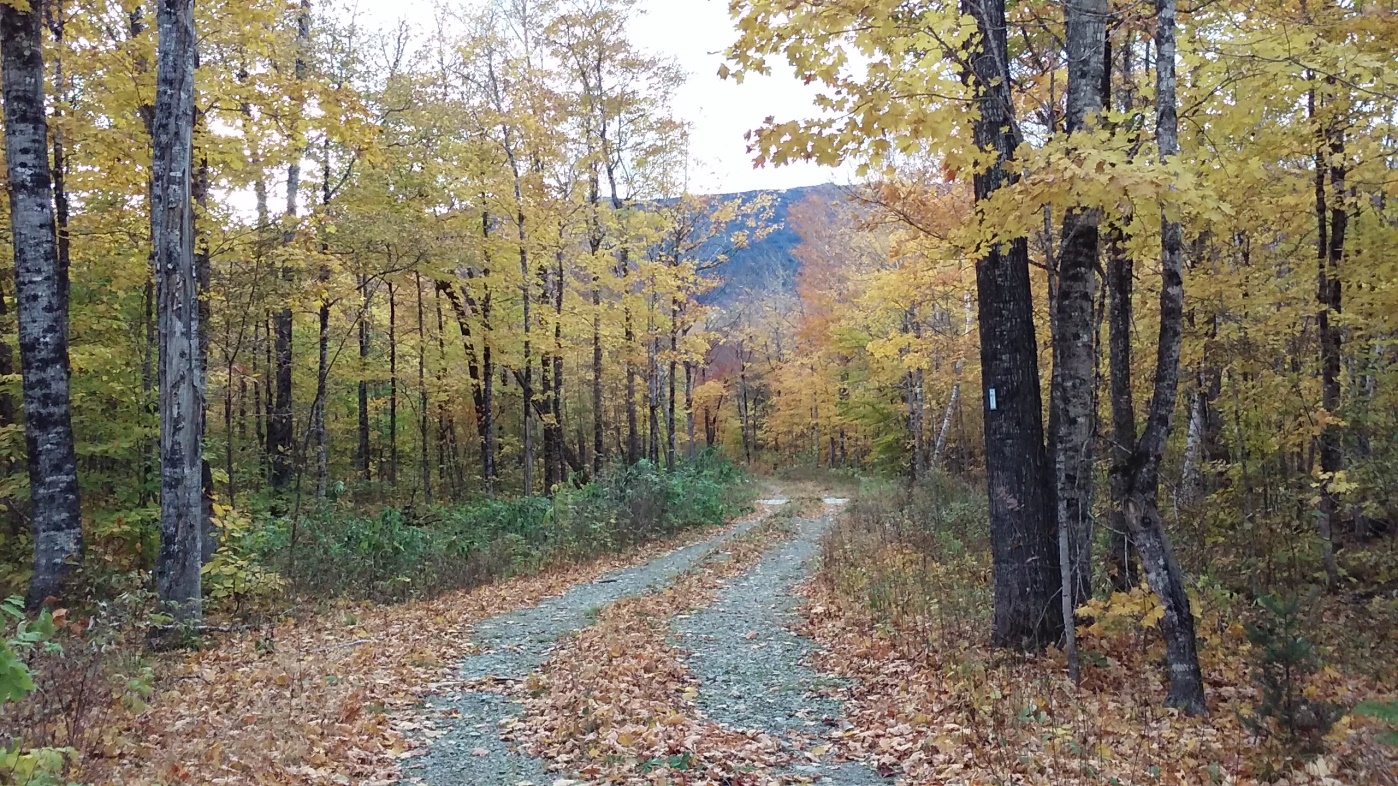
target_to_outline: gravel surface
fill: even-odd
[[[701,684],[698,701],[702,710],[717,723],[776,735],[791,750],[810,750],[839,718],[839,703],[825,696],[837,683],[802,665],[813,645],[785,628],[795,620],[794,586],[806,576],[820,536],[832,521],[828,511],[824,517],[796,521],[794,537],[770,551],[754,569],[727,584],[712,607],[677,619],[673,628],[679,645],[692,654],[687,664]],[[405,781],[436,786],[550,786],[558,776],[547,771],[545,762],[517,751],[499,738],[499,729],[518,716],[521,708],[507,697],[489,690],[492,683],[521,681],[544,663],[558,638],[587,626],[601,607],[666,584],[733,537],[751,529],[760,520],[755,517],[722,535],[672,552],[641,566],[617,571],[534,606],[482,621],[475,634],[483,652],[464,661],[461,676],[474,687],[435,702],[424,723],[433,742],[425,755],[405,765]],[[798,753],[801,762],[784,774],[840,786],[869,786],[891,783],[862,765],[815,760]]]
[[[730,539],[751,529],[761,519],[754,517],[715,537],[671,552],[643,565],[616,571],[534,606],[494,617],[479,624],[474,634],[482,652],[466,659],[461,668],[462,679],[486,687],[490,681],[521,681],[545,662],[554,643],[567,634],[587,627],[601,607],[664,585]],[[498,727],[518,715],[520,708],[502,695],[484,690],[469,690],[433,703],[429,714],[436,715],[440,733],[425,754],[404,766],[407,782],[442,786],[517,786],[522,783],[548,786],[554,779],[547,775],[543,761],[516,752],[499,739]]]
[[[707,717],[730,728],[761,731],[778,737],[789,750],[810,750],[839,720],[840,704],[829,696],[840,683],[803,665],[814,648],[811,642],[787,629],[796,619],[795,585],[805,578],[817,551],[819,538],[832,521],[829,511],[821,518],[795,521],[796,532],[792,539],[769,552],[754,569],[729,583],[710,607],[678,618],[673,626],[678,645],[691,653],[686,665],[701,684],[697,702]],[[891,783],[867,767],[851,763],[841,764],[822,759],[791,767],[790,774],[841,786],[860,786]]]

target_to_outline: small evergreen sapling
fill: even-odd
[[[1258,622],[1247,624],[1247,635],[1256,649],[1253,680],[1261,692],[1261,700],[1252,713],[1243,719],[1247,726],[1261,736],[1277,736],[1288,749],[1304,754],[1314,754],[1320,751],[1325,736],[1342,713],[1333,705],[1313,699],[1305,693],[1307,677],[1319,669],[1319,657],[1314,646],[1302,633],[1303,603],[1298,599],[1287,600],[1269,595],[1258,599],[1261,610]]]

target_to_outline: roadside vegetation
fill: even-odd
[[[889,481],[868,481],[823,543],[821,570],[807,588],[805,631],[821,642],[820,667],[854,680],[846,707],[851,730],[832,740],[840,754],[917,783],[1391,784],[1398,781],[1398,748],[1393,747],[1393,709],[1398,698],[1398,554],[1389,538],[1340,552],[1341,564],[1352,580],[1343,592],[1324,594],[1320,553],[1304,547],[1304,530],[1288,545],[1278,543],[1262,578],[1239,555],[1249,554],[1246,531],[1209,530],[1206,540],[1181,539],[1180,558],[1188,575],[1210,705],[1208,716],[1194,717],[1158,706],[1166,688],[1160,602],[1145,585],[1114,592],[1104,585],[1077,610],[1082,683],[1075,687],[1060,647],[1034,656],[991,647],[992,565],[984,491],[967,481],[935,474],[913,491]]]

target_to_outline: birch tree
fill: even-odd
[[[68,336],[68,287],[66,271],[60,267],[55,232],[45,104],[42,0],[25,3],[0,2],[0,56],[3,60],[3,95],[11,227],[15,264],[18,334],[35,556],[26,604],[34,608],[61,591],[62,581],[83,551],[76,458],[70,410]]]
[[[199,279],[193,250],[192,161],[193,149],[195,40],[193,0],[160,0],[157,15],[158,34],[156,99],[153,132],[152,231],[157,288],[159,335],[159,398],[161,474],[161,546],[155,569],[158,596],[180,620],[200,617],[202,504],[201,468],[204,420],[204,374],[199,351]]]

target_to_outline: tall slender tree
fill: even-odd
[[[1089,597],[1091,588],[1091,506],[1093,461],[1092,446],[1095,422],[1094,394],[1097,347],[1096,299],[1100,209],[1089,207],[1072,207],[1063,215],[1061,251],[1057,262],[1058,282],[1053,321],[1053,363],[1050,411],[1050,430],[1063,593],[1063,613],[1071,670],[1078,676],[1072,611]],[[1072,0],[1064,4],[1068,81],[1065,122],[1070,156],[1096,125],[1096,117],[1102,111],[1107,0]]]
[[[157,12],[158,35],[156,101],[153,129],[152,230],[157,287],[159,334],[159,396],[161,476],[161,546],[156,565],[157,595],[180,619],[198,619],[201,588],[202,478],[201,468],[204,419],[204,371],[199,350],[200,320],[199,278],[194,253],[192,187],[195,44],[193,0],[160,0]]]
[[[1206,711],[1203,681],[1198,659],[1194,621],[1183,578],[1158,508],[1159,468],[1171,428],[1177,397],[1179,364],[1183,333],[1183,232],[1179,219],[1161,212],[1161,262],[1160,319],[1153,393],[1144,429],[1128,464],[1124,518],[1138,551],[1148,581],[1161,600],[1164,612],[1162,627],[1166,643],[1169,684],[1166,704],[1196,715]],[[1156,140],[1159,158],[1165,163],[1179,155],[1175,62],[1176,52],[1176,0],[1156,0]]]
[[[55,233],[44,85],[42,0],[31,0],[26,9],[10,3],[0,3],[0,57],[3,61],[3,95],[11,227],[15,266],[18,332],[35,553],[33,574],[26,601],[30,607],[37,606],[60,591],[61,582],[83,550],[76,458],[70,410],[68,338],[68,289],[66,272],[60,267]]]

